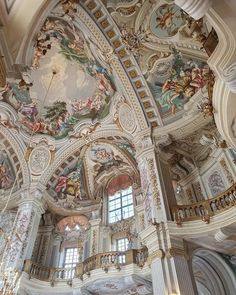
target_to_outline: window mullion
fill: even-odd
[[[121,204],[121,221],[123,218],[123,207],[122,196],[122,192],[120,192],[120,198],[121,202],[120,200]]]

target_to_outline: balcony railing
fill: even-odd
[[[213,198],[195,203],[188,205],[177,205],[172,208],[172,212],[175,222],[180,225],[184,222],[188,221],[201,220],[209,224],[211,217],[228,209],[236,205],[236,183],[227,190],[223,193]]]
[[[74,278],[76,269],[76,267],[66,268],[53,268],[42,266],[32,262],[31,260],[26,260],[25,263],[24,267],[24,271],[28,273],[29,275],[29,279],[34,278],[44,281],[49,282],[51,282],[51,286],[52,285],[57,281],[70,281]]]
[[[53,268],[42,266],[32,262],[31,260],[25,260],[24,271],[29,274],[29,278],[35,278],[43,281],[50,282],[52,286],[58,281],[64,281],[70,283],[73,278],[82,278],[85,273],[89,276],[91,271],[97,269],[102,269],[106,272],[108,272],[109,268],[114,267],[120,270],[123,266],[131,264],[135,264],[142,268],[147,260],[148,256],[147,248],[138,249],[133,249],[123,252],[119,252],[111,251],[113,252],[100,253],[86,259],[84,262],[77,264],[77,266],[72,268]]]

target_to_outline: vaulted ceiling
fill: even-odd
[[[170,0],[152,1],[133,0],[129,1],[103,1],[99,0],[75,1],[71,0],[55,1],[38,1],[36,6],[26,0],[20,2],[16,1],[2,1],[2,23],[15,71],[8,74],[6,86],[1,89],[0,99],[2,124],[18,136],[22,145],[26,144],[28,152],[26,159],[33,163],[35,159],[28,154],[33,150],[46,144],[52,146],[48,157],[52,164],[47,172],[41,178],[42,183],[47,187],[48,201],[59,207],[75,209],[98,203],[104,187],[101,183],[110,181],[114,175],[128,175],[134,182],[138,182],[138,172],[135,160],[132,139],[144,130],[152,130],[157,139],[168,135],[176,147],[180,142],[183,147],[179,161],[191,168],[191,160],[183,157],[188,151],[184,150],[185,140],[195,126],[201,127],[209,123],[200,113],[197,106],[209,97],[209,83],[213,80],[213,75],[206,62],[208,56],[203,46],[211,27],[204,19],[194,21]],[[31,174],[38,175],[47,168],[38,166],[30,169]],[[175,153],[168,152],[166,146],[162,151],[171,158]],[[9,168],[9,175],[14,175],[14,171]],[[69,199],[64,195],[71,195]]]

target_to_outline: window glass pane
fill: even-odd
[[[129,243],[127,238],[121,238],[123,239],[118,239],[117,242],[117,251],[126,251],[128,249],[128,245]]]
[[[70,268],[76,266],[76,265],[78,262],[78,252],[77,248],[67,248],[65,252],[65,258],[64,267],[66,268]]]
[[[126,189],[121,192],[122,195],[132,194],[132,187],[130,187]]]
[[[123,196],[122,199],[122,206],[127,206],[125,205],[133,204],[133,199],[132,195],[125,195],[127,196]]]
[[[115,213],[115,221],[117,221],[121,220],[121,210],[119,209],[120,210],[116,210]]]
[[[122,212],[123,216],[123,218],[127,218],[133,215],[133,207],[131,206],[126,206],[128,207],[124,207]]]
[[[109,216],[108,217],[109,223],[117,222],[117,221],[133,216],[134,213],[133,208],[133,204],[132,187],[130,187],[126,189],[116,193],[115,195],[109,197],[108,206],[108,212]]]

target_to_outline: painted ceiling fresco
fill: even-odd
[[[177,34],[179,29],[185,24],[185,18],[183,17],[183,13],[181,9],[177,6],[174,4],[163,4],[155,11],[153,13],[150,20],[150,29],[153,34],[160,38],[171,37]]]
[[[86,207],[94,203],[99,203],[105,187],[104,186],[108,181],[118,175],[126,174],[130,179],[131,183],[137,182],[138,174],[133,156],[130,152],[134,153],[132,146],[127,143],[112,144],[108,142],[95,142],[83,149],[80,153],[69,165],[63,164],[61,168],[55,172],[55,175],[52,182],[48,186],[48,192],[59,207],[62,207],[66,209],[73,209]]]
[[[180,51],[178,51],[174,48],[172,48],[172,55],[162,62],[155,65],[152,72],[151,71],[146,74],[146,79],[154,98],[155,98],[156,102],[160,108],[163,117],[174,115],[178,111],[183,109],[184,105],[188,102],[190,98],[205,86],[208,82],[211,73],[209,67],[205,62],[183,56]]]
[[[2,101],[6,102],[12,106],[17,112],[20,124],[25,131],[32,133],[38,133],[51,135],[57,139],[65,137],[73,128],[78,123],[85,119],[92,121],[102,119],[108,115],[112,97],[115,92],[115,86],[113,82],[111,72],[104,62],[98,60],[94,54],[93,50],[97,49],[96,45],[78,29],[72,24],[70,24],[61,19],[54,17],[46,20],[41,30],[37,36],[37,40],[35,44],[33,64],[31,70],[24,74],[21,80],[12,82],[10,81],[2,92]]]
[[[205,92],[209,81],[212,80],[213,75],[206,62],[207,55],[203,47],[205,41],[211,29],[210,25],[206,23],[204,19],[196,21],[189,16],[182,10],[171,0],[151,1],[141,5],[139,1],[135,1],[133,8],[127,8],[119,0],[119,4],[115,5],[116,1],[112,1],[111,14],[116,23],[122,31],[122,37],[127,49],[132,52],[142,72],[153,97],[163,124],[169,124],[180,118],[184,115],[184,105],[188,103],[191,97],[200,92]],[[149,107],[152,103],[144,102]]]
[[[14,182],[15,177],[15,173],[13,167],[7,154],[4,150],[0,149],[0,190],[7,190],[11,188]]]
[[[16,113],[15,128],[19,128],[30,134],[46,134],[58,139],[62,139],[76,131],[82,123],[89,124],[103,121],[108,117],[115,94],[120,91],[125,97],[125,89],[119,89],[120,81],[114,78],[119,76],[114,67],[112,68],[93,36],[88,34],[85,27],[80,25],[79,14],[80,5],[85,9],[84,2],[78,3],[74,1],[61,1],[52,11],[35,37],[32,47],[32,66],[24,71],[19,79],[8,79],[8,83],[0,93],[0,104],[7,103]],[[189,100],[197,94],[205,92],[213,75],[206,64],[207,55],[203,45],[211,29],[203,18],[197,21],[191,18],[170,0],[150,1],[144,3],[138,0],[131,1],[130,7],[126,6],[129,1],[119,1],[111,0],[106,3],[108,13],[107,18],[113,18],[120,31],[118,45],[126,48],[136,60],[135,70],[131,71],[134,78],[141,77],[133,84],[142,85],[146,88],[141,92],[145,99],[143,105],[149,119],[156,115],[159,123],[154,126],[169,124],[183,117]],[[114,55],[122,62],[114,42],[109,40]],[[124,74],[123,81],[128,78]]]

